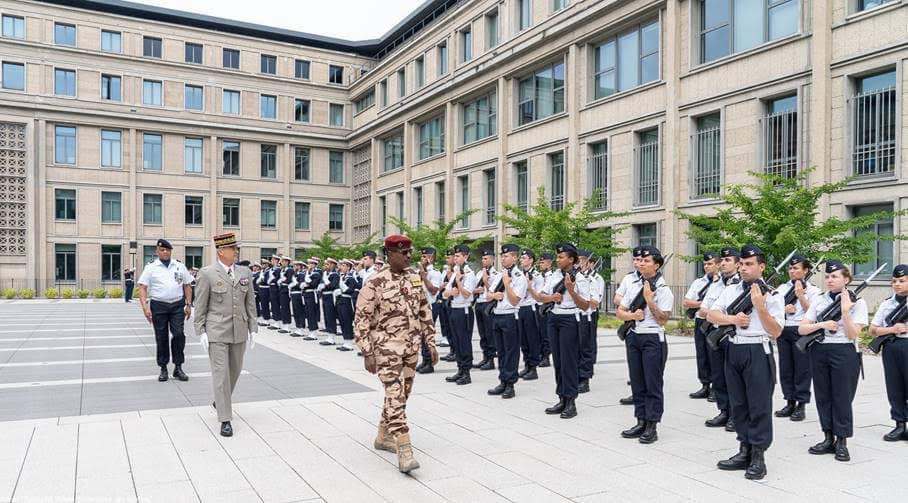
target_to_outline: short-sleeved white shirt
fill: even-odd
[[[735,275],[728,278],[723,277],[711,284],[704,299],[701,304],[701,308],[708,310],[714,309],[713,305],[718,298],[720,297],[727,286],[731,286],[733,282],[739,280],[737,273]]]
[[[441,272],[437,270],[430,264],[427,269],[427,276],[426,274],[427,283],[436,288],[440,287],[443,280]],[[430,294],[428,289],[425,285],[424,287],[426,294],[427,300],[430,305],[434,303],[435,295]]]
[[[713,282],[711,282],[708,274],[694,280],[686,293],[684,298],[690,300],[701,301],[701,308],[703,302],[705,299],[705,294],[703,300],[699,299],[699,294],[702,289],[708,285],[711,287]],[[698,312],[694,317],[698,319],[702,319]],[[714,277],[714,279],[718,280]]]
[[[723,289],[722,293],[718,299],[712,304],[711,309],[720,311],[723,314],[727,314],[727,308],[731,304],[744,292],[744,283],[742,282],[733,285],[729,285]],[[744,337],[749,337],[764,336],[768,335],[756,310],[753,310],[749,315],[750,322],[747,328],[737,327],[735,331],[736,335]],[[784,308],[782,300],[775,295],[771,295],[766,298],[767,309],[769,313],[776,321],[780,325],[784,325]]]
[[[575,283],[575,290],[579,296],[585,300],[589,300],[590,296],[590,281],[584,274],[577,273]],[[548,279],[544,287],[542,292],[548,295],[552,294],[555,286],[562,281],[563,275],[562,270],[556,270]],[[566,292],[562,296],[562,302],[555,305],[555,309],[554,313],[558,314],[557,310],[576,310],[577,308],[572,296]]]
[[[462,278],[462,288],[471,292],[478,287],[477,286],[481,277],[481,272],[473,272],[469,267],[465,266]],[[465,297],[457,290],[452,297],[451,306],[453,308],[465,308],[471,305],[473,298],[473,293]],[[456,276],[454,273],[447,287],[454,287]]]
[[[894,296],[883,301],[878,308],[872,320],[872,324],[881,327],[886,327],[886,318],[895,310],[900,306]],[[896,334],[898,338],[908,338],[908,332]]]
[[[803,308],[800,302],[796,298],[794,305],[795,309],[795,313],[785,315],[785,326],[798,326],[803,318],[806,312]],[[805,289],[805,293],[809,304],[813,304],[818,296],[823,295],[818,287],[808,282]],[[784,308],[784,300],[786,296],[794,287],[794,281],[789,281],[779,287],[776,295],[782,300]]]
[[[511,304],[506,293],[501,300],[497,302],[493,312],[496,314],[514,314],[518,309],[521,301],[526,294],[528,282],[527,276],[515,266],[511,272],[510,284],[510,288],[519,299],[517,304]],[[503,281],[503,275],[508,273],[505,271],[498,273],[495,282],[490,282],[490,293],[494,293],[494,291],[500,282]]]
[[[634,271],[627,274],[623,277],[616,291],[616,295],[622,296],[622,298],[626,296],[628,289],[632,283],[639,280],[640,276],[638,272]]]
[[[489,269],[488,276],[488,281],[489,289],[492,289],[496,287],[500,279],[501,273],[496,271],[494,267]],[[475,297],[478,304],[489,301],[488,296],[489,291],[483,287],[483,291]],[[478,288],[483,285],[482,280],[483,274],[483,270],[481,269],[475,272],[477,282],[476,284]]]
[[[818,317],[818,313],[821,313],[833,300],[828,293],[823,293],[815,298],[807,312],[804,315],[803,319],[810,323],[816,322]],[[865,299],[860,298],[851,306],[850,313],[852,322],[859,325],[867,326],[869,318],[868,310]],[[844,321],[840,318],[838,322],[838,329],[834,332],[824,330],[825,338],[820,342],[825,343],[849,343],[856,342],[849,339],[844,330]]]
[[[546,281],[544,274],[534,270],[524,273],[527,277],[528,287],[531,283],[534,291],[540,292],[544,287]],[[520,307],[533,306],[537,304],[535,299],[530,293],[526,293],[520,303]]]
[[[664,333],[663,327],[659,325],[648,306],[643,308],[644,314],[644,320],[638,320],[635,325],[634,332],[641,334],[660,334]],[[671,312],[674,300],[672,291],[665,283],[664,279],[660,277],[656,283],[655,300],[659,310]],[[635,298],[643,287],[643,281],[633,281],[629,287],[626,294],[621,301],[621,306],[627,310]]]
[[[193,278],[182,263],[172,259],[166,267],[159,259],[157,259],[146,266],[138,282],[141,285],[147,286],[150,300],[171,303],[178,301],[184,297],[183,285],[191,284]]]

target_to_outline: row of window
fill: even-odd
[[[77,47],[77,28],[73,24],[58,22],[54,26],[54,44],[62,46]],[[22,16],[2,15],[2,37],[25,39],[25,20]],[[101,51],[119,54],[123,52],[122,33],[114,30],[101,30]],[[204,64],[204,48],[201,43],[184,42],[184,62],[199,65]],[[157,37],[143,36],[143,57],[159,59],[163,58],[162,39]],[[222,48],[222,68],[240,70],[240,53],[239,49]],[[277,59],[276,55],[261,54],[259,72],[263,74],[277,75]],[[296,79],[309,80],[311,61],[303,59],[294,59],[294,75]],[[344,84],[344,67],[339,65],[329,65],[329,84]]]
[[[54,131],[54,163],[61,165],[75,165],[77,161],[77,135],[75,126],[56,125]],[[101,168],[122,168],[122,132],[117,130],[101,130]],[[158,133],[142,133],[143,171],[163,171],[163,136]],[[184,173],[203,174],[203,151],[204,142],[203,138],[184,137]],[[226,140],[222,141],[222,175],[227,176],[240,176],[240,153],[241,143],[237,141]],[[277,144],[260,144],[260,178],[276,179],[278,175],[277,166]],[[294,181],[310,181],[310,149],[306,147],[293,147]],[[334,184],[344,184],[344,151],[329,151],[328,182]]]
[[[54,213],[56,221],[75,221],[77,217],[77,199],[76,190],[57,188],[55,192],[55,202]],[[101,224],[122,224],[122,193],[113,191],[101,191]],[[143,195],[143,223],[147,225],[163,225],[163,194],[147,194]],[[203,196],[184,196],[184,224],[190,226],[202,226],[204,213]],[[240,227],[240,198],[222,198],[222,226],[227,227]],[[277,200],[260,200],[260,225],[262,229],[277,229]],[[294,229],[300,231],[310,230],[310,202],[294,202]],[[329,204],[329,231],[343,231],[344,204]]]

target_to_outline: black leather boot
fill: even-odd
[[[749,443],[741,442],[740,445],[739,452],[726,460],[722,460],[717,463],[717,467],[722,470],[732,471],[733,470],[746,470],[750,463],[752,449]]]
[[[715,403],[717,400],[716,396],[715,391],[716,390],[712,389],[709,394],[707,398],[707,401],[711,403]]]
[[[543,368],[548,367],[551,365],[549,358],[549,355],[543,355],[541,360],[538,366]]]
[[[805,402],[797,402],[794,410],[791,415],[789,419],[792,421],[799,422],[804,420],[806,416],[805,409]]]
[[[808,449],[808,452],[811,454],[818,455],[827,454],[835,452],[835,442],[833,434],[830,430],[826,432],[824,432],[825,436],[824,440],[821,442],[816,444]]]
[[[456,361],[456,356],[453,352],[449,352],[448,354],[442,357],[441,356],[441,360],[449,362],[453,362]]]
[[[427,362],[424,362],[424,364],[422,368],[418,368],[417,371],[418,373],[423,374],[434,373],[434,367],[431,363]],[[338,349],[342,348],[344,346],[339,346]]]
[[[736,426],[734,422],[733,418],[730,417],[725,425],[725,431],[730,432],[736,432]]]
[[[589,383],[589,379],[581,379],[578,386],[578,392],[581,393],[586,393],[590,391]]]
[[[620,399],[619,402],[622,405],[632,405],[634,404],[633,395],[630,395],[630,396],[623,398]]]
[[[908,436],[906,436],[906,423],[901,421],[897,421],[895,428],[883,437],[884,441],[892,442],[897,441],[904,439],[908,439]]]
[[[231,437],[233,434],[232,426],[230,422],[228,421],[226,422],[222,422],[220,430],[220,435],[226,437]]]
[[[704,383],[699,390],[695,391],[696,392],[689,393],[689,397],[693,399],[707,399],[710,393],[710,388],[709,384]]]
[[[788,400],[786,405],[782,409],[778,410],[774,413],[775,417],[790,417],[795,409],[795,401],[791,400]]]
[[[455,382],[460,379],[463,374],[463,369],[458,369],[458,370],[454,375],[445,377],[445,381],[448,382]]]
[[[563,397],[559,397],[559,401],[554,405],[550,407],[545,409],[545,413],[550,415],[559,414],[563,412],[566,406],[566,399]]]
[[[639,438],[644,431],[646,426],[646,422],[642,419],[638,419],[636,425],[628,429],[621,432],[621,436],[624,438]]]
[[[658,440],[657,429],[657,421],[646,421],[646,425],[644,430],[638,439],[639,442],[645,444],[649,444],[653,443]]]
[[[515,394],[514,385],[512,384],[508,384],[501,395],[502,399],[509,399],[514,397],[516,393]]]
[[[489,370],[493,370],[497,367],[495,367],[495,362],[493,357],[487,357],[489,358],[485,360],[485,363],[483,363],[479,366],[479,370],[483,370],[484,371]]]
[[[761,480],[766,476],[767,472],[764,457],[765,450],[761,448],[753,447],[751,451],[751,459],[750,464],[747,468],[745,476],[748,480]]]
[[[424,360],[418,364],[415,369],[416,372],[418,373],[426,366],[427,362]]]
[[[463,372],[463,373],[459,379],[457,379],[456,384],[459,385],[464,385],[469,384],[473,381],[471,381],[470,370],[466,368]]]
[[[847,442],[846,437],[841,436],[837,436],[835,442],[835,460],[845,462],[850,461],[850,454],[847,447]]]
[[[189,378],[183,371],[180,365],[176,365],[173,373],[173,377],[177,378],[179,381],[183,381],[184,382],[189,380]]]
[[[538,375],[536,369],[536,367],[528,367],[526,373],[521,377],[525,380],[534,380],[538,379]]]
[[[168,373],[167,368],[166,366],[162,366],[161,368],[160,366],[160,373],[158,379],[159,382],[165,382],[167,381],[169,377]]]
[[[493,396],[500,395],[505,391],[506,386],[504,382],[500,382],[497,386],[493,388],[488,390],[487,393],[488,394]]]
[[[564,409],[561,413],[560,416],[561,419],[569,419],[575,417],[577,414],[575,403],[575,399],[570,398],[566,400],[566,402]]]
[[[721,410],[718,415],[711,419],[705,421],[705,425],[708,427],[722,427],[726,425],[729,420],[729,416],[727,411]]]
[[[472,364],[472,368],[476,369],[480,369],[483,365],[486,365],[489,360],[489,358],[484,355],[482,359],[479,362]]]

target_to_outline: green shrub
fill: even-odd
[[[21,299],[33,299],[35,295],[35,290],[30,288],[25,288],[21,290],[19,294]]]
[[[118,298],[123,296],[123,289],[119,287],[114,287],[116,288],[111,289],[109,293],[110,298]]]
[[[5,299],[13,299],[17,296],[17,291],[13,288],[5,288],[2,294]]]
[[[62,290],[62,298],[65,299],[72,299],[74,295],[74,293],[72,289],[71,288],[67,288]]]
[[[89,290],[85,289],[79,289],[77,293],[77,294],[80,299],[84,299],[88,298],[91,292]]]
[[[47,288],[44,293],[44,296],[48,299],[56,299],[59,295],[59,291],[55,288]]]
[[[103,288],[96,288],[93,293],[94,298],[100,299],[108,297],[107,296],[107,290]]]
[[[132,297],[136,299],[140,298],[139,297],[139,287],[134,287]]]

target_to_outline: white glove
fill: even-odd
[[[255,346],[255,338],[256,332],[249,332],[247,339],[248,347],[251,351]]]
[[[202,347],[205,352],[208,352],[209,348],[209,340],[207,334],[208,333],[202,333],[200,336],[200,342]]]

